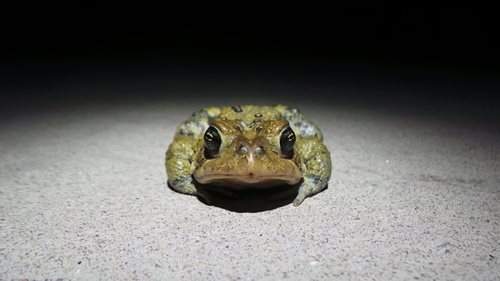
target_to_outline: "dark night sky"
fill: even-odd
[[[296,80],[331,83],[332,74],[343,77],[332,82],[358,84],[361,79],[369,87],[377,81],[385,85],[405,79],[415,79],[432,85],[436,79],[454,85],[458,82],[489,89],[480,96],[494,97],[498,81],[498,58],[493,15],[486,11],[467,8],[439,9],[386,9],[382,8],[342,9],[329,8],[310,10],[297,7],[300,12],[281,10],[277,12],[257,7],[258,13],[236,6],[231,13],[221,10],[216,13],[206,11],[180,10],[176,8],[146,9],[128,6],[124,12],[121,7],[93,5],[84,6],[72,5],[50,13],[34,12],[9,23],[9,27],[3,35],[4,40],[3,62],[0,70],[2,95],[11,97],[25,89],[33,95],[41,95],[49,92],[31,91],[45,86],[89,77],[103,79],[119,76],[128,77],[140,77],[166,74],[184,81],[208,76],[226,79],[243,76],[272,79],[285,76]]]
[[[129,11],[123,14],[119,10],[109,11],[96,7],[75,7],[53,14],[40,13],[34,18],[28,15],[10,24],[4,36],[8,52],[4,53],[5,57],[15,61],[21,59],[69,60],[74,59],[84,60],[91,58],[96,60],[117,59],[125,61],[134,58],[177,57],[195,57],[214,60],[223,59],[236,61],[256,58],[267,61],[277,58],[290,61],[301,60],[326,60],[331,63],[341,59],[353,61],[399,61],[413,63],[443,64],[468,66],[473,65],[489,66],[488,61],[494,53],[494,18],[484,11],[476,11],[469,9],[401,9],[397,10],[381,9],[333,9],[288,13],[284,10],[280,13],[222,12],[218,14],[181,12],[174,9],[163,8],[155,14]]]

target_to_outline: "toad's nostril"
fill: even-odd
[[[246,146],[242,145],[240,145],[237,151],[238,154],[243,155],[248,153],[248,148]]]
[[[261,146],[257,146],[255,149],[255,153],[260,154],[264,154],[265,152],[264,148]]]

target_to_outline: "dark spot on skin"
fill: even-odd
[[[243,111],[242,107],[238,105],[233,105],[235,106],[231,106],[231,108],[234,112],[239,113],[243,112]]]
[[[194,112],[192,115],[193,118],[204,118],[208,117],[208,112],[204,110],[199,110],[201,111]]]
[[[299,128],[303,126],[304,125],[303,122],[299,121],[298,122],[294,122],[294,125]]]
[[[182,135],[190,136],[190,137],[194,136],[194,133],[186,130],[185,129],[181,129],[179,133]]]
[[[320,181],[320,177],[316,176],[312,176],[311,179],[312,183],[316,185],[320,183],[321,179]]]
[[[81,264],[81,261],[80,261],[76,264]]]
[[[256,113],[254,116],[257,118],[263,117],[264,116],[260,113]]]
[[[177,178],[172,181],[171,184],[169,181],[168,185],[169,184],[172,186],[182,186],[186,184],[186,183],[191,181],[191,175],[189,175],[189,176],[181,178]]]

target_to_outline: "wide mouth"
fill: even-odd
[[[198,175],[195,172],[195,177],[196,181],[202,184],[207,184],[228,187],[235,189],[260,188],[284,185],[294,185],[298,183],[302,176],[298,173],[293,175],[287,174],[274,174],[270,175],[251,172],[244,173],[218,173],[202,175]]]

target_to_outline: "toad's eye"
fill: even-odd
[[[220,135],[218,131],[214,126],[210,126],[206,131],[204,135],[204,143],[206,155],[210,157],[214,157],[218,155],[221,144],[222,143]]]
[[[293,150],[296,139],[295,133],[294,132],[291,128],[287,126],[283,131],[280,138],[280,144],[282,156],[286,158],[292,158],[294,153],[294,150]]]

